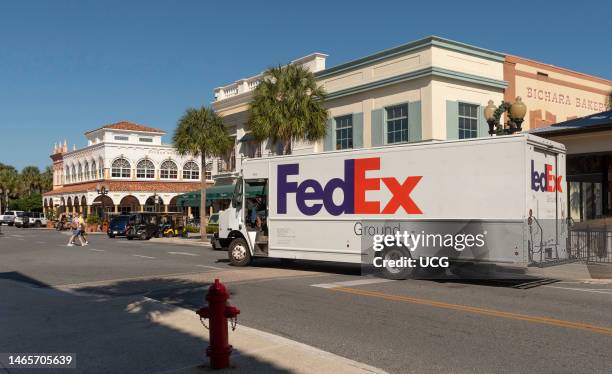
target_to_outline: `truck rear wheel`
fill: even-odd
[[[416,272],[416,268],[414,267],[403,266],[397,267],[383,266],[380,270],[381,275],[385,278],[395,280],[401,280],[413,278]],[[382,255],[383,263],[386,261],[393,260],[397,261],[403,258],[411,258],[410,253],[400,248],[389,248],[384,251]]]
[[[251,261],[251,254],[247,243],[245,239],[241,238],[235,238],[230,244],[228,248],[228,255],[231,265],[236,266],[247,266]]]

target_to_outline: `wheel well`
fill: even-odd
[[[231,240],[230,241],[234,239],[239,238],[245,239],[244,235],[239,231],[235,230],[231,232],[230,233],[227,238],[227,239]]]

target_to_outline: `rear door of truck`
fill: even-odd
[[[564,256],[566,232],[565,223],[567,206],[566,205],[565,158],[564,148],[559,148],[550,144],[537,142],[528,142],[527,160],[527,215],[533,218],[529,220],[528,239],[531,244],[533,261],[548,260],[554,260]]]

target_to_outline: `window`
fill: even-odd
[[[353,148],[353,130],[352,115],[348,115],[344,116],[335,118],[336,130],[336,150],[348,149]]]
[[[151,138],[141,138],[143,137],[139,138],[140,143],[141,142],[145,142],[152,143],[153,141],[153,139]]]
[[[250,158],[258,158],[262,156],[261,147],[261,143],[257,141],[253,140],[252,140],[245,143],[246,145],[246,156]]]
[[[235,155],[234,149],[232,149],[228,151],[225,155],[218,159],[218,163],[217,168],[219,173],[230,172],[234,171],[235,169],[236,164]]]
[[[128,141],[129,139],[129,137],[127,136],[114,136],[114,139],[118,141]]]
[[[199,179],[200,169],[199,171],[199,166],[194,162],[191,161],[186,163],[183,167],[183,179]]]
[[[168,161],[164,161],[161,165],[160,172],[160,178],[163,179],[177,179],[178,175],[178,170],[177,166],[173,161],[167,160]]]
[[[98,174],[96,163],[95,161],[92,161],[91,168],[91,173],[92,179],[98,179]]]
[[[141,178],[152,179],[155,177],[154,172],[155,172],[155,168],[153,162],[149,160],[141,160],[137,165],[137,178]]]
[[[74,165],[73,165],[71,169],[71,181],[74,182],[76,181],[76,169]]]
[[[458,110],[459,117],[458,118],[459,123],[458,124],[458,139],[464,139],[475,138],[479,135],[477,134],[478,112],[478,106],[476,105],[461,103],[459,103]]]
[[[91,178],[90,173],[89,163],[87,162],[85,162],[84,171],[84,176],[85,180],[89,180]]]
[[[386,108],[387,122],[386,120],[387,128],[387,144],[399,143],[408,141],[408,104],[404,104]]]
[[[212,171],[213,163],[214,162],[210,161],[208,162],[207,162],[205,170],[205,176],[206,180],[212,180]],[[260,156],[257,157],[261,157],[261,154]]]
[[[116,160],[112,163],[111,172],[111,176],[114,178],[130,178],[131,175],[130,164],[126,159],[121,158]]]

